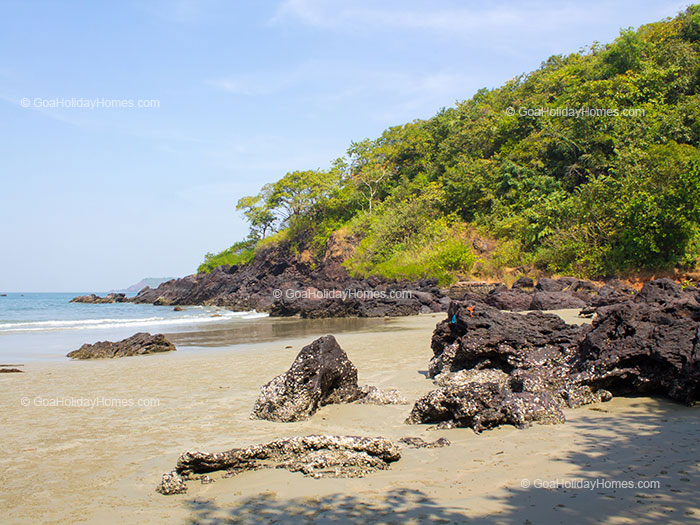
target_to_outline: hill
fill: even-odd
[[[121,290],[111,290],[110,293],[136,293],[140,291],[145,287],[156,288],[161,284],[168,281],[174,279],[173,277],[157,278],[150,277],[142,279],[137,283],[133,284],[126,288]]]
[[[270,244],[315,267],[326,257],[330,245],[342,246],[343,265],[353,278],[377,276],[388,279],[438,278],[444,284],[461,278],[484,278],[536,273],[601,278],[647,271],[693,271],[700,257],[700,5],[694,5],[674,18],[623,31],[611,45],[594,44],[576,54],[551,56],[535,71],[515,77],[498,89],[482,89],[471,98],[438,112],[434,117],[387,129],[380,137],[356,142],[326,170],[295,171],[264,187],[257,195],[241,198],[237,205],[251,225],[249,238],[218,254],[208,254],[198,271],[207,273],[221,264],[245,265]]]

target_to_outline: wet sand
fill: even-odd
[[[285,424],[248,419],[260,386],[287,369],[301,347],[330,326],[307,321],[303,332],[249,345],[223,346],[224,334],[195,350],[109,361],[28,363],[24,373],[0,376],[0,419],[4,457],[0,478],[0,521],[7,523],[160,523],[248,521],[307,522],[364,522],[593,523],[686,523],[700,520],[700,504],[695,494],[700,482],[698,445],[700,411],[658,399],[618,398],[609,403],[566,411],[567,424],[518,430],[508,426],[478,435],[467,429],[438,431],[402,424],[411,406],[342,405],[325,407],[306,422]],[[218,451],[282,437],[314,433],[345,434],[389,437],[418,436],[430,441],[445,436],[453,446],[439,449],[402,449],[403,458],[389,469],[361,479],[312,479],[280,470],[253,471],[226,480],[214,472],[215,484],[189,483],[189,494],[165,497],[153,491],[163,473],[173,468],[179,454],[188,449]],[[337,333],[337,339],[359,370],[360,382],[400,389],[411,402],[434,386],[426,377],[432,330],[443,314],[383,321]],[[95,407],[48,406],[57,398],[71,398],[103,403]],[[596,488],[540,488],[558,479],[563,483],[597,482],[607,484]],[[611,482],[660,482],[659,488],[613,488]]]

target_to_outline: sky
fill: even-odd
[[[623,29],[673,16],[691,2],[637,0],[560,2],[530,1],[294,0],[50,1],[0,0],[0,292],[96,292],[125,287],[145,277],[182,276],[193,273],[207,252],[219,252],[247,235],[247,226],[235,209],[238,199],[293,170],[325,168],[355,140],[378,137],[387,127],[433,116],[439,110],[471,97],[480,87],[495,88],[514,76],[534,70],[551,55],[575,52],[595,41],[611,42]]]

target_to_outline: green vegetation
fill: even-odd
[[[219,264],[243,264],[253,256],[254,246],[274,232],[274,242],[285,242],[295,252],[309,251],[317,260],[322,256],[331,233],[341,228],[360,242],[345,265],[354,276],[380,275],[391,278],[437,277],[444,283],[460,276],[493,274],[505,267],[524,267],[588,277],[600,277],[638,271],[697,267],[700,252],[700,4],[672,18],[624,32],[610,45],[595,44],[577,54],[550,57],[538,70],[515,78],[496,90],[482,89],[472,98],[440,112],[434,117],[387,129],[379,138],[355,143],[327,170],[292,172],[252,197],[244,197],[238,205],[252,226],[249,239],[215,256],[209,254],[200,270],[207,271]],[[471,247],[474,236],[495,240],[496,248],[476,258]]]
[[[217,254],[209,253],[205,254],[205,260],[198,268],[198,273],[208,273],[216,267],[226,265],[245,265],[251,261],[255,254],[256,240],[249,239],[238,243],[225,250]]]

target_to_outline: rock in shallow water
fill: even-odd
[[[94,359],[115,358],[173,351],[177,348],[162,334],[152,335],[148,333],[138,333],[130,337],[117,342],[103,341],[92,344],[85,344],[79,349],[68,353],[67,357],[75,359]]]
[[[96,294],[92,294],[84,296],[78,296],[71,299],[71,303],[103,304],[114,303],[122,303],[129,302],[129,300],[124,293],[110,293],[103,297],[97,296]]]
[[[336,436],[312,435],[276,440],[268,443],[241,448],[214,454],[197,451],[183,453],[178,460],[176,469],[163,475],[161,483],[155,490],[165,495],[185,493],[187,489],[186,481],[196,474],[204,474],[221,470],[226,470],[230,476],[249,470],[256,470],[262,468],[281,468],[316,478],[327,477],[362,477],[376,470],[388,468],[391,463],[399,460],[401,456],[399,447],[387,439],[379,437]]]
[[[261,392],[253,408],[251,417],[273,421],[290,422],[308,419],[321,407],[330,404],[357,402],[373,404],[406,404],[406,400],[395,390],[384,391],[372,386],[359,387],[357,379],[357,369],[331,334],[317,339],[302,349],[287,372],[276,377],[261,387]]]

